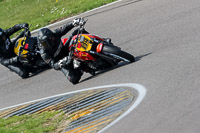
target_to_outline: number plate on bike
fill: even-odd
[[[92,42],[93,42],[91,38],[86,35],[82,34],[79,38],[78,41],[78,45],[77,43],[76,49],[80,51],[90,51],[92,47]]]

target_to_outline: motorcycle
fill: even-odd
[[[30,72],[33,73],[37,73],[39,71],[49,67],[49,65],[45,63],[42,59],[40,55],[40,50],[39,52],[37,37],[31,37],[29,29],[29,27],[24,29],[24,37],[19,38],[16,42],[14,46],[14,52],[19,58],[20,56],[20,62],[24,67],[29,68]]]
[[[84,27],[87,21],[86,22],[83,18],[82,24],[79,25],[78,31],[77,35],[76,35],[71,38],[66,38],[62,39],[63,44],[65,45],[69,45],[69,51],[73,51],[74,67],[86,66],[93,70],[94,72],[92,75],[95,75],[95,72],[109,68],[115,66],[120,62],[128,62],[130,63],[135,61],[135,57],[132,55],[122,50],[118,47],[113,45],[110,38],[102,38],[96,35],[88,34],[83,34]]]

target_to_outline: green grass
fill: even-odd
[[[0,133],[36,133],[51,132],[56,130],[61,123],[61,122],[64,118],[65,120],[67,119],[64,113],[60,111],[57,111],[53,112],[44,112],[40,114],[36,114],[17,116],[11,117],[6,119],[2,118],[0,118]]]
[[[81,13],[92,9],[103,5],[117,0],[58,0],[58,2],[55,1],[57,0],[0,0],[0,10],[1,8],[0,16],[1,20],[0,23],[0,27],[4,29],[8,28],[16,24],[21,23],[28,22],[26,23],[32,24],[31,30],[37,29],[39,28],[47,25],[58,20],[62,19],[79,14]]]

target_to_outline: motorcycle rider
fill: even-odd
[[[41,29],[38,33],[38,39],[41,56],[46,63],[56,70],[61,70],[67,78],[71,83],[76,84],[78,83],[83,73],[82,72],[79,68],[75,69],[74,69],[72,57],[73,53],[73,49],[70,50],[72,52],[69,52],[69,46],[69,42],[73,36],[77,34],[78,30],[75,30],[69,38],[68,41],[64,47],[61,40],[61,37],[65,35],[67,33],[73,28],[84,22],[85,21],[81,18],[77,18],[70,22],[69,22],[62,27],[55,30],[56,31],[51,31],[50,29],[46,28]],[[88,32],[84,30],[84,33],[88,34]]]
[[[23,37],[23,36],[25,32],[21,32],[20,35],[13,40],[11,42],[10,37],[12,35],[18,31],[22,29],[24,29],[28,27],[28,24],[26,23],[22,23],[24,24],[17,24],[14,26],[8,29],[4,30],[1,27],[0,30],[0,63],[8,68],[12,71],[13,71],[17,74],[22,78],[27,78],[29,76],[29,72],[26,68],[22,66],[23,65],[19,63],[20,57],[17,57],[14,52],[14,46],[17,40],[21,37]]]

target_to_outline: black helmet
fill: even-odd
[[[38,40],[40,44],[44,49],[48,49],[51,50],[55,44],[56,40],[56,39],[53,33],[50,29],[46,28],[42,28],[38,33]]]

